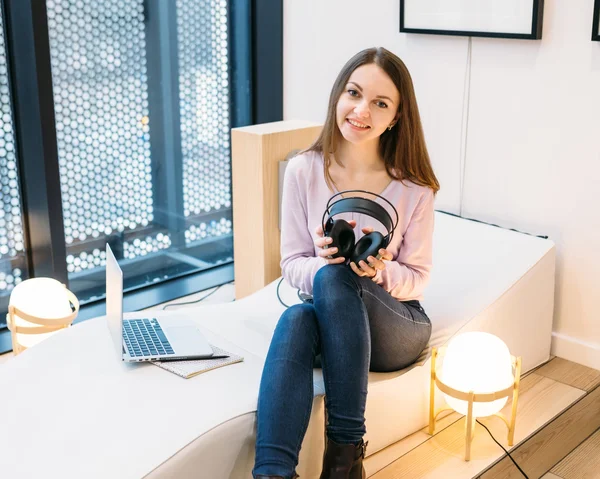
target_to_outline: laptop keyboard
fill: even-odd
[[[135,357],[165,355],[174,355],[174,352],[161,327],[156,319],[132,319],[123,321],[123,338],[131,356]]]

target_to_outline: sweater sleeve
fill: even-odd
[[[386,267],[384,271],[379,271],[374,280],[393,296],[399,300],[422,299],[423,292],[429,281],[432,264],[432,253],[434,218],[434,197],[433,190],[427,189],[420,199],[414,211],[406,231],[397,257],[389,261],[384,261]]]
[[[327,261],[323,258],[315,256],[314,239],[309,228],[307,217],[307,186],[302,187],[298,179],[296,166],[291,162],[285,170],[282,198],[281,245],[281,263],[282,275],[291,286],[298,288],[305,293],[312,294],[313,286],[313,280],[317,272]]]

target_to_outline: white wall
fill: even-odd
[[[399,32],[399,0],[383,0],[368,2],[356,0],[286,0],[284,4],[284,118],[323,121],[330,89],[339,70],[354,53],[371,46],[384,46],[402,58],[412,74],[433,165],[442,187],[435,207],[471,217],[532,233],[548,235],[557,245],[557,277],[553,348],[554,354],[600,369],[600,146],[600,42],[590,42],[594,0],[545,0],[543,37],[541,41],[471,38],[470,79],[468,75],[469,39],[465,37],[406,34]]]

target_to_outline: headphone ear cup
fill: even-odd
[[[352,255],[351,254],[350,260],[358,266],[359,261],[364,260],[368,265],[368,256],[377,257],[378,251],[382,248],[385,241],[384,237],[380,232],[374,231],[364,236],[357,242]]]
[[[342,257],[348,259],[354,248],[355,242],[354,230],[348,222],[340,219],[332,221],[331,229],[326,226],[325,236],[332,238],[332,242],[329,247],[338,247],[338,252],[330,256],[333,258]],[[327,221],[328,225],[330,220]]]

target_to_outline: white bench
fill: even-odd
[[[116,358],[103,317],[88,321],[64,331],[0,366],[0,390],[3,396],[4,414],[0,416],[0,469],[3,477],[18,478],[206,478],[249,478],[254,458],[255,414],[260,377],[273,330],[284,309],[275,296],[276,281],[256,293],[233,303],[207,305],[175,312],[159,312],[160,317],[174,322],[183,315],[198,322],[212,343],[245,357],[245,361],[186,380],[151,365],[125,365]],[[434,238],[434,270],[422,304],[434,324],[430,346],[440,346],[458,332],[477,330],[494,333],[505,341],[513,354],[522,356],[524,372],[549,359],[553,306],[555,251],[551,241],[437,213]],[[366,415],[369,446],[365,466],[370,475],[390,462],[378,451],[427,425],[428,416],[429,347],[416,364],[400,372],[370,374]],[[324,440],[324,389],[320,369],[315,370],[315,395],[309,428],[302,447],[298,472],[303,479],[319,477]],[[296,293],[284,283],[281,294],[286,303],[299,302]]]

